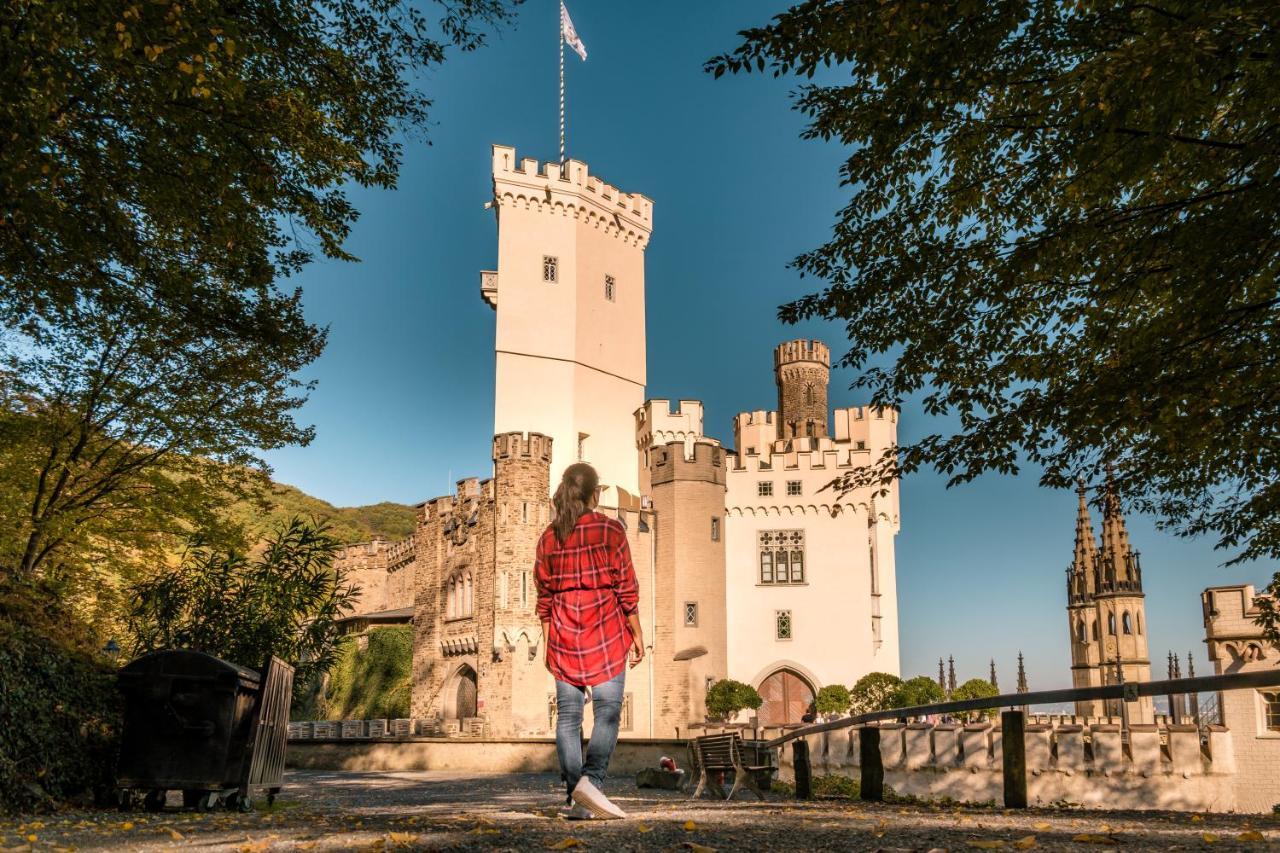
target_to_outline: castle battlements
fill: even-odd
[[[675,441],[655,447],[650,459],[651,482],[655,486],[679,480],[711,482],[722,484],[726,483],[726,451],[716,442],[700,440],[693,443],[692,448],[683,441]]]
[[[789,444],[795,441],[821,441],[820,450],[807,450],[775,451],[768,447],[766,453],[732,454],[730,468],[731,474],[751,474],[763,472],[803,471],[826,471],[845,470],[868,465],[872,462],[871,451],[865,448],[857,449],[846,445],[842,446],[825,439],[803,439],[799,440],[789,440],[778,444]]]
[[[509,432],[494,435],[492,447],[492,457],[495,462],[519,460],[544,462],[549,465],[552,458],[552,438],[537,432],[527,433]]]
[[[597,227],[612,231],[641,247],[646,244],[653,227],[653,201],[639,193],[625,193],[590,173],[587,164],[570,158],[563,166],[550,161],[542,163],[533,158],[517,159],[515,147],[494,145],[492,151],[495,201],[500,205],[513,204],[557,210],[581,220],[594,221]]]
[[[800,362],[815,362],[830,368],[830,351],[827,345],[817,340],[801,340],[786,341],[774,348],[774,362],[775,368],[791,363]]]
[[[1161,733],[1155,725],[1132,725],[1126,750],[1119,725],[1098,724],[1087,728],[1091,749],[1086,747],[1086,726],[1028,726],[1024,736],[1029,801],[1034,805],[1065,801],[1095,808],[1164,808],[1224,812],[1237,806],[1232,784],[1236,770],[1231,732],[1219,726],[1209,727],[1207,749],[1203,749],[1196,726],[1169,726],[1165,731],[1168,746],[1162,748]],[[999,801],[1003,791],[1001,729],[985,722],[973,724],[892,723],[879,726],[881,758],[887,783],[900,793],[930,798],[947,797],[966,802]],[[860,729],[848,727],[809,737],[813,774],[860,776]],[[780,779],[795,778],[790,748],[779,753]]]
[[[719,445],[720,441],[704,436],[704,412],[702,401],[681,399],[675,402],[665,399],[651,399],[635,411],[636,433],[636,447],[641,450],[682,440],[691,446],[694,441],[704,441]]]

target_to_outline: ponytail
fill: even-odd
[[[579,518],[590,510],[590,502],[599,484],[598,474],[590,464],[578,462],[565,469],[560,483],[552,499],[554,512],[553,527],[557,541],[561,546],[567,541]]]

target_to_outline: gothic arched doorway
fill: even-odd
[[[762,681],[758,690],[763,702],[758,712],[759,726],[774,726],[801,722],[801,718],[807,711],[814,698],[814,690],[805,678],[789,669],[780,669],[770,675]]]
[[[445,704],[446,718],[459,720],[476,717],[477,713],[477,677],[475,671],[470,666],[464,665],[455,674],[445,694],[446,700]]]

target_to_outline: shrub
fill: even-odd
[[[324,527],[295,519],[274,529],[253,558],[234,549],[217,549],[196,544],[187,554],[179,567],[133,587],[134,604],[127,619],[139,653],[172,648],[198,650],[249,668],[260,668],[271,653],[295,666],[295,698],[300,698],[317,674],[326,672],[334,661],[338,636],[336,620],[349,610],[359,594],[342,573],[333,571],[332,560],[338,545]]]
[[[896,695],[903,683],[897,676],[881,672],[873,672],[861,677],[851,690],[851,703],[854,713],[866,713],[894,708]]]
[[[706,694],[706,705],[708,716],[713,719],[721,721],[729,721],[744,709],[757,709],[764,703],[757,691],[749,685],[732,679],[723,679],[713,684]]]
[[[833,684],[822,687],[815,698],[815,708],[818,713],[825,714],[842,714],[848,711],[851,705],[852,699],[849,689],[841,684]]]
[[[82,803],[104,797],[112,790],[120,722],[121,704],[111,667],[96,658],[91,637],[64,607],[35,587],[7,585],[0,590],[0,726],[0,810],[46,810],[66,801]]]
[[[906,681],[902,684],[895,699],[895,707],[905,708],[940,703],[946,700],[945,693],[935,680],[928,676],[917,676]]]
[[[811,781],[811,790],[815,797],[846,799],[858,799],[860,795],[860,781],[846,776],[829,774],[815,777]]]
[[[975,678],[967,681],[957,687],[951,698],[958,701],[991,697],[998,695],[998,690],[988,681],[979,678]],[[993,717],[997,714],[997,708],[986,708],[975,712],[971,712],[970,716]]]
[[[412,663],[413,628],[410,624],[372,628],[363,636],[367,641],[367,647],[360,649],[360,636],[348,635],[339,640],[335,662],[328,674],[327,684],[311,709],[304,709],[302,714],[319,719],[391,719],[408,717],[410,710]]]

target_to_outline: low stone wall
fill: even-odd
[[[1202,749],[1199,732],[1192,726],[1171,726],[1167,730],[1167,745],[1161,744],[1161,732],[1156,726],[1132,725],[1128,744],[1122,744],[1120,727],[1112,725],[1027,726],[1025,736],[1029,804],[1066,803],[1090,808],[1179,810],[1215,812],[1235,811],[1237,806],[1233,785],[1235,770],[1230,732],[1220,727],[1210,727],[1207,749]],[[958,725],[917,723],[880,725],[884,782],[898,793],[933,799],[944,797],[966,802],[1003,802],[1001,731],[989,724]],[[860,728],[849,728],[808,736],[813,775],[833,774],[860,777]],[[793,753],[789,744],[779,749],[779,779],[794,781]]]
[[[286,765],[291,768],[328,770],[367,771],[449,770],[463,772],[559,772],[554,739],[385,738],[378,740],[290,740]],[[680,766],[686,766],[686,741],[670,739],[625,739],[618,741],[609,769],[611,776],[631,776],[643,768],[656,768],[662,755],[674,757]]]

